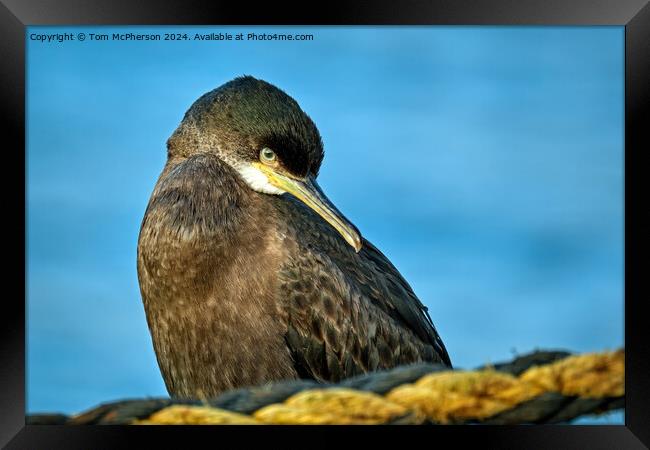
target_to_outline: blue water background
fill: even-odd
[[[167,395],[154,356],[139,293],[135,262],[138,230],[150,194],[165,160],[165,142],[195,98],[236,76],[248,73],[277,85],[295,98],[320,128],[327,152],[319,180],[326,193],[363,233],[391,259],[427,306],[456,366],[470,368],[541,348],[598,351],[623,347],[623,221],[624,29],[620,27],[445,27],[173,28],[178,32],[254,32],[314,33],[312,42],[90,42],[42,43],[29,40],[29,33],[138,31],[166,32],[165,28],[32,27],[28,30],[27,97],[27,411],[77,412],[101,402],[123,398]],[[596,419],[581,419],[579,423],[622,423],[622,412]]]

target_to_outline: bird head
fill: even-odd
[[[357,252],[361,249],[362,239],[356,227],[346,219],[322,191],[316,180],[324,155],[322,140],[314,123],[293,98],[269,83],[249,76],[237,78],[202,96],[190,107],[181,123],[168,142],[168,157],[187,157],[196,153],[213,153],[234,169],[251,189],[266,195],[292,195],[314,211],[332,226]]]

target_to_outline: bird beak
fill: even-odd
[[[343,238],[354,248],[357,253],[361,250],[362,244],[361,236],[357,228],[350,222],[345,217],[333,204],[325,195],[313,177],[308,177],[305,179],[298,179],[276,172],[260,164],[259,168],[263,170],[272,185],[291,194],[318,214],[340,233]]]

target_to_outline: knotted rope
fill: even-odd
[[[463,424],[473,423],[504,424],[566,422],[585,414],[596,414],[624,407],[624,350],[570,356],[567,352],[551,352],[539,351],[520,357],[509,363],[483,367],[473,371],[449,370],[440,365],[416,364],[352,378],[337,384],[326,385],[304,380],[295,380],[228,392],[211,401],[204,402],[163,399],[130,400],[105,404],[75,416],[55,415],[28,415],[29,424],[59,423],[72,424]]]

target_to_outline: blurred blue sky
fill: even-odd
[[[136,272],[136,241],[145,206],[165,159],[165,142],[194,99],[238,75],[249,74],[273,83],[295,98],[316,123],[324,139],[326,154],[319,181],[328,196],[397,267],[427,306],[456,366],[469,368],[540,348],[560,348],[583,352],[617,348],[623,346],[623,213],[624,27],[270,27],[120,28],[121,32],[278,32],[315,34],[312,42],[36,42],[28,39],[27,140],[27,389],[28,411],[79,411],[101,402],[127,397],[167,395],[155,359],[140,297]],[[29,28],[28,32],[111,32],[115,27]],[[621,423],[621,412],[600,420]]]

